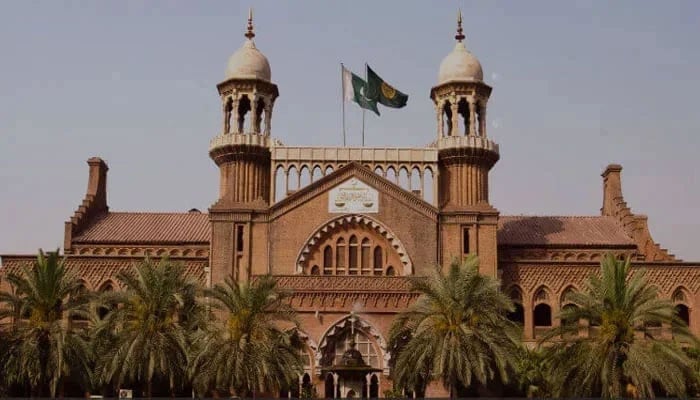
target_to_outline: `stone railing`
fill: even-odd
[[[273,139],[269,136],[258,134],[235,134],[232,133],[228,134],[221,134],[211,139],[209,149],[210,151],[220,147],[231,145],[246,145],[266,147],[273,145]]]
[[[449,136],[447,137],[443,137],[437,140],[436,146],[439,150],[453,148],[475,148],[488,150],[499,154],[499,145],[485,137],[475,136]]]
[[[307,165],[333,163],[346,163],[352,161],[374,165],[427,164],[437,163],[437,151],[433,148],[394,148],[346,147],[303,147],[281,146],[272,148],[272,160],[281,163],[293,162],[299,165]]]

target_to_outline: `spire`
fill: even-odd
[[[457,35],[455,35],[455,39],[459,42],[461,42],[465,39],[465,35],[463,34],[462,21],[462,15],[461,10],[460,8],[458,12],[457,23]]]
[[[253,24],[253,12],[252,8],[253,7],[249,8],[249,13],[247,26],[247,30],[244,36],[248,39],[251,40],[255,36]]]

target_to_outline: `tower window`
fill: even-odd
[[[336,245],[336,274],[344,274],[345,264],[345,242],[343,238],[339,238]]]
[[[370,260],[370,240],[367,238],[363,238],[361,245],[361,275],[368,275],[371,273]]]
[[[323,271],[324,275],[328,275],[332,274],[332,263],[333,261],[332,248],[329,244],[324,248],[323,265]]]
[[[462,251],[463,255],[466,255],[470,253],[470,243],[469,228],[463,226],[462,231]]]
[[[243,225],[237,225],[236,228],[236,251],[239,252],[243,252],[244,250],[244,242],[243,235],[244,229]]]
[[[376,246],[374,249],[373,261],[374,275],[382,275],[383,263],[383,258],[382,249],[380,246]]]
[[[358,242],[357,237],[353,235],[350,237],[349,244],[349,265],[348,274],[352,275],[356,275],[358,272]]]

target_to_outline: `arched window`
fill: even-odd
[[[97,312],[100,319],[104,319],[108,314],[112,310],[116,308],[116,305],[108,303],[102,302],[102,304],[97,308]],[[110,282],[106,282],[108,283],[103,284],[99,290],[100,293],[108,293],[114,291],[113,286]]]
[[[395,271],[393,266],[388,266],[386,270],[386,275],[389,276],[395,276]]]
[[[371,399],[375,399],[379,397],[379,381],[376,374],[373,374],[370,381],[369,396]]]
[[[349,262],[348,275],[358,275],[358,241],[356,236],[352,235],[349,240]]]
[[[329,244],[324,248],[323,259],[323,271],[324,275],[330,275],[333,273],[332,269],[333,257],[332,252],[332,248]]]
[[[302,378],[302,383],[301,398],[304,398],[309,399],[314,397],[313,394],[313,387],[309,373],[304,373],[303,377]]]
[[[561,324],[565,326],[571,326],[579,324],[577,320],[570,320],[564,317],[564,313],[570,312],[575,310],[579,308],[571,301],[571,296],[574,294],[575,290],[571,285],[562,292],[560,304],[562,316],[561,319]]]
[[[687,305],[683,304],[677,304],[675,307],[676,312],[679,318],[688,326],[690,326],[690,318],[689,309]]]
[[[75,296],[76,299],[80,300],[80,298],[83,298],[89,294],[89,292],[86,287],[84,283],[85,282],[81,282],[74,296]],[[74,322],[81,321],[85,321],[88,319],[83,315],[70,315],[70,320]]]
[[[337,398],[335,391],[335,387],[334,378],[332,373],[328,373],[326,376],[324,383],[325,383],[325,394],[324,398],[328,399],[332,399]]]
[[[534,316],[534,323],[535,327],[549,327],[552,325],[551,312],[551,308],[548,304],[543,303],[536,305],[533,312]]]
[[[534,308],[533,311],[534,327],[550,327],[552,324],[552,317],[551,306],[547,303],[549,303],[550,297],[548,291],[543,287],[536,291],[533,297]]]
[[[382,275],[383,267],[383,252],[381,247],[377,245],[374,249],[373,260],[374,275]]]
[[[370,254],[370,240],[367,238],[363,238],[361,245],[361,275],[371,275]]]
[[[510,291],[509,296],[514,304],[514,310],[508,314],[508,319],[519,324],[524,324],[524,309],[522,303],[522,293],[517,287],[513,287]]]
[[[685,292],[683,288],[679,288],[674,291],[672,296],[672,300],[675,304],[675,308],[677,316],[688,326],[690,326],[690,310],[687,304],[687,297]]]
[[[452,117],[451,104],[449,101],[445,101],[443,108],[443,136],[452,136]]]
[[[319,275],[320,273],[319,267],[316,265],[314,265],[311,269],[310,273],[312,274],[310,275]]]
[[[238,102],[237,117],[237,124],[238,128],[237,132],[241,134],[245,132],[245,118],[247,113],[252,109],[250,100],[247,95],[243,95]],[[251,127],[249,126],[249,130],[252,130]]]
[[[462,97],[458,102],[458,114],[463,118],[459,119],[459,124],[458,135],[460,136],[469,135],[470,118],[470,114],[469,105],[466,98]]]
[[[342,237],[337,240],[336,247],[336,274],[340,275],[345,274],[345,268],[346,264],[345,255],[345,241]]]
[[[574,311],[578,309],[579,308],[575,304],[569,303],[565,304],[562,308],[562,314]],[[561,320],[561,324],[564,326],[573,326],[578,324],[578,320],[574,319],[568,319],[563,316],[562,316]]]

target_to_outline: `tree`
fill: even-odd
[[[446,271],[439,267],[428,278],[411,278],[412,289],[422,294],[417,302],[406,311],[398,315],[390,331],[390,345],[404,341],[392,372],[394,381],[401,387],[411,389],[421,384],[421,380],[429,381],[439,379],[450,392],[450,397],[455,397],[459,384],[468,387],[474,382],[486,384],[498,375],[502,382],[508,382],[508,369],[514,367],[520,336],[519,327],[505,316],[515,308],[510,299],[500,291],[498,280],[480,274],[478,270],[478,258],[474,255],[469,255],[461,264],[455,260]]]
[[[109,344],[100,346],[103,351],[98,363],[103,381],[121,384],[127,380],[131,382],[140,382],[146,385],[146,396],[151,398],[154,379],[166,380],[172,393],[186,381],[189,349],[189,325],[198,318],[196,304],[191,304],[198,289],[197,283],[185,277],[183,264],[173,263],[164,258],[156,264],[148,258],[136,266],[133,271],[122,271],[116,277],[126,289],[124,291],[104,293],[103,304],[118,304],[103,319],[104,323],[96,325],[95,340],[105,339]]]
[[[25,268],[19,273],[9,273],[6,279],[13,290],[0,292],[0,320],[9,321],[9,326],[3,327],[3,350],[0,358],[6,383],[13,383],[30,386],[33,396],[54,396],[67,375],[82,377],[89,368],[90,347],[83,335],[84,327],[71,323],[71,318],[86,318],[88,314],[86,305],[90,299],[82,291],[82,286],[79,280],[66,269],[64,260],[60,257],[58,251],[45,253],[40,250],[36,260],[31,267]]]
[[[630,261],[615,260],[614,255],[608,254],[601,263],[600,277],[592,274],[583,292],[574,292],[566,299],[576,305],[562,311],[560,319],[570,321],[587,320],[595,329],[590,337],[578,337],[578,324],[563,324],[543,337],[543,341],[564,337],[565,341],[557,340],[547,348],[550,367],[549,371],[555,382],[555,396],[596,397],[622,397],[626,395],[653,397],[655,384],[671,395],[684,396],[686,392],[685,381],[692,373],[692,362],[677,342],[652,336],[645,327],[663,325],[672,328],[675,339],[682,342],[697,343],[685,324],[676,315],[672,303],[658,298],[656,288],[647,283],[642,269],[630,274]]]
[[[522,348],[520,356],[517,362],[515,372],[520,390],[529,398],[537,397],[538,398],[544,398],[551,397],[551,384],[548,372],[547,359],[546,354],[542,350],[536,349]]]
[[[295,315],[291,306],[286,302],[287,294],[277,288],[275,279],[270,276],[262,276],[251,282],[234,282],[230,277],[206,292],[216,316],[206,329],[199,332],[195,344],[197,349],[191,365],[194,385],[203,394],[213,388],[226,395],[232,390],[241,397],[263,392],[273,393],[290,384],[296,384],[299,374],[303,372],[302,358],[299,351],[301,344],[296,334],[282,329],[282,325],[296,325]]]

